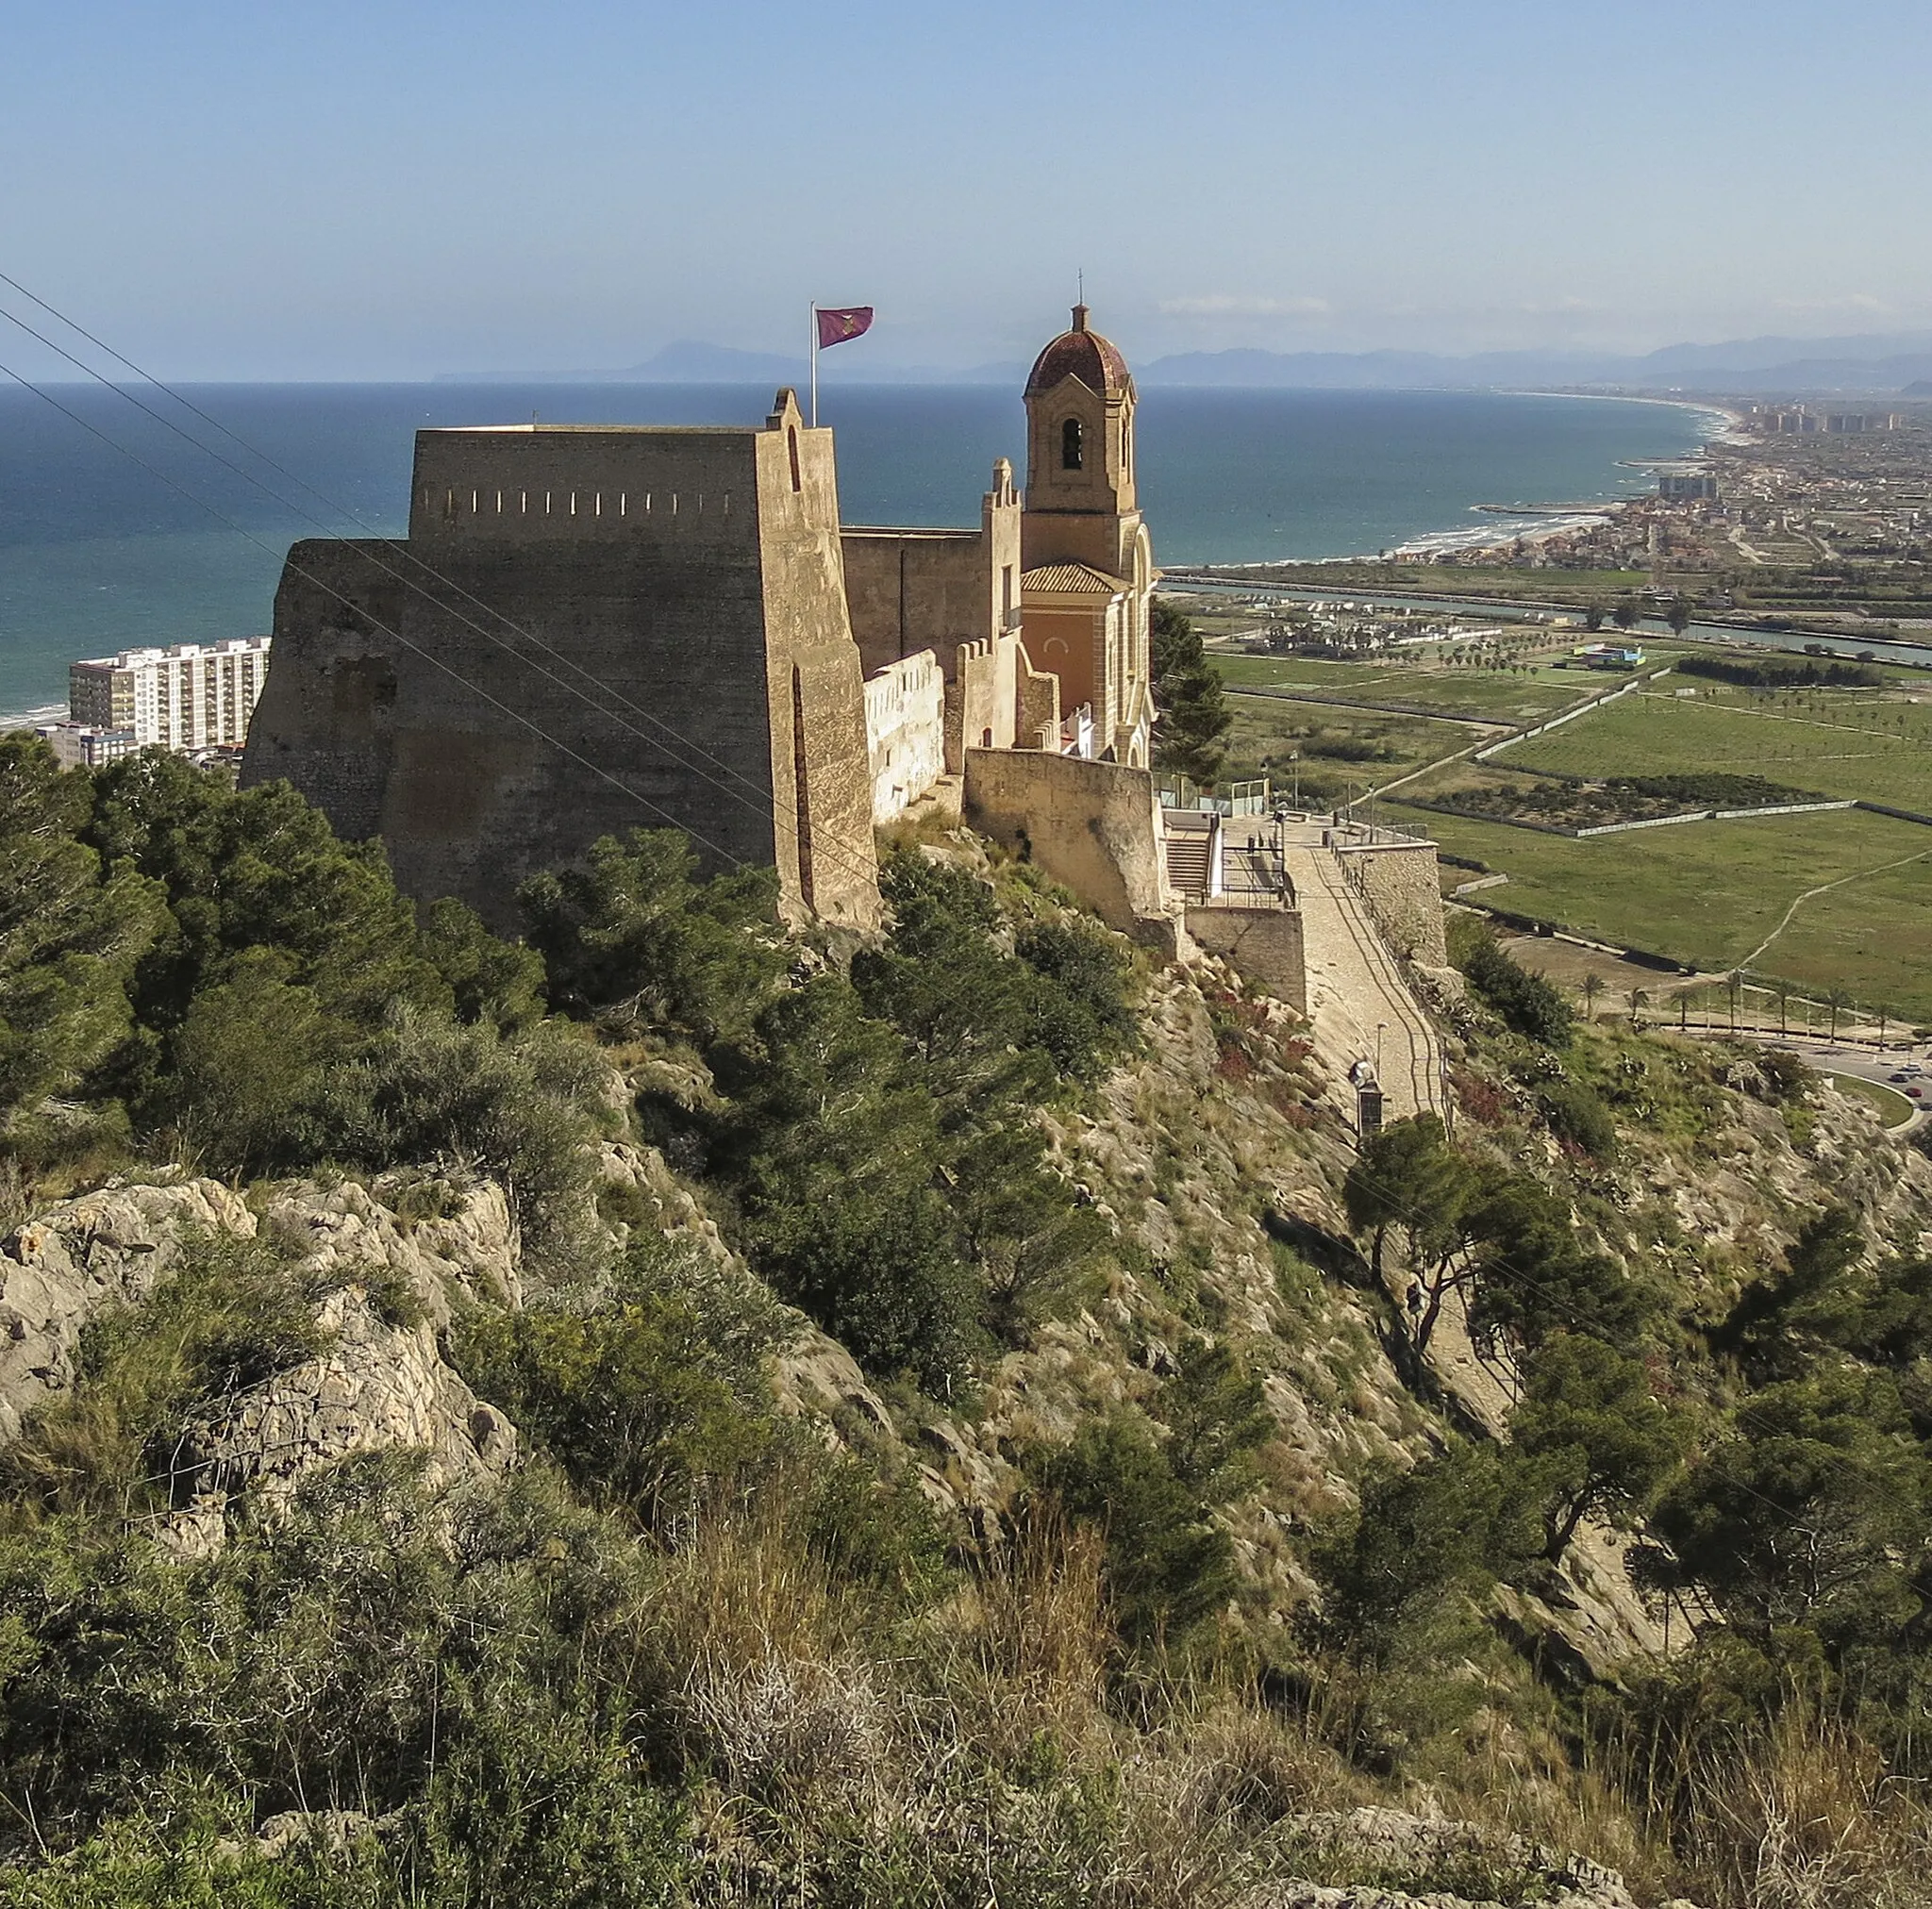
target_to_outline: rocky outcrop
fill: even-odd
[[[447,1327],[457,1302],[486,1303],[515,1308],[523,1302],[516,1228],[504,1189],[491,1180],[413,1174],[388,1176],[370,1187],[349,1179],[326,1188],[306,1181],[278,1187],[267,1201],[262,1222],[267,1235],[291,1252],[305,1273],[323,1287],[352,1281],[405,1288],[437,1331]]]
[[[1292,1818],[1283,1828],[1307,1868],[1316,1875],[1358,1875],[1370,1881],[1340,1884],[1310,1881],[1275,1882],[1255,1888],[1241,1898],[1237,1909],[1636,1909],[1621,1875],[1580,1856],[1560,1854],[1522,1838],[1493,1836],[1469,1824],[1374,1806]],[[1682,1901],[1661,1905],[1661,1909],[1695,1909]]]
[[[434,1491],[508,1471],[517,1455],[517,1432],[502,1413],[479,1400],[441,1356],[427,1321],[404,1326],[384,1321],[362,1288],[351,1286],[329,1294],[319,1308],[318,1324],[327,1337],[324,1353],[191,1417],[175,1449],[170,1469],[171,1498],[179,1508],[164,1532],[175,1550],[202,1552],[218,1544],[230,1512],[245,1498],[256,1514],[285,1509],[307,1476],[343,1458],[361,1453],[401,1450],[424,1455],[424,1483]]]
[[[75,1352],[87,1320],[108,1307],[143,1300],[180,1259],[185,1241],[200,1231],[253,1237],[258,1221],[239,1196],[218,1182],[199,1179],[151,1185],[116,1183],[58,1205],[23,1225],[0,1245],[0,1445],[13,1441],[27,1416],[73,1384]]]
[[[17,1437],[26,1418],[74,1384],[75,1352],[88,1320],[116,1306],[141,1303],[177,1266],[197,1236],[266,1237],[283,1247],[318,1300],[316,1356],[192,1415],[172,1450],[166,1474],[172,1511],[158,1522],[158,1535],[175,1551],[201,1555],[218,1545],[242,1502],[271,1513],[288,1504],[306,1477],[349,1455],[384,1451],[420,1452],[433,1488],[499,1475],[516,1460],[517,1434],[502,1414],[480,1401],[439,1354],[438,1329],[448,1322],[457,1296],[514,1305],[520,1295],[514,1230],[503,1190],[488,1181],[463,1185],[414,1177],[384,1187],[394,1205],[352,1180],[325,1188],[300,1182],[273,1191],[260,1220],[238,1194],[210,1179],[109,1187],[53,1207],[0,1244],[0,1444]]]

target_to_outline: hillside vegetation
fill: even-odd
[[[1687,1895],[1707,1906],[1924,1903],[1932,1531],[1932,1163],[1779,1057],[1591,1024],[1478,935],[1431,987],[1457,1079],[1457,1122],[1402,1121],[1359,1154],[1299,1022],[1216,964],[1159,971],[1038,876],[959,831],[888,847],[889,932],[860,947],[783,934],[765,874],[700,879],[682,838],[640,831],[527,886],[514,945],[451,903],[412,911],[374,847],[346,846],[286,787],[242,793],[157,754],[87,775],[18,737],[0,742],[0,1116],[6,1320],[0,1365],[0,1905],[812,1904],[1287,1909],[1353,1901],[1628,1904]]]

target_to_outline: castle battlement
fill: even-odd
[[[535,424],[425,429],[416,435],[408,538],[430,547],[453,540],[529,543],[568,541],[754,543],[759,533],[760,512],[836,536],[838,527],[836,481],[830,431],[807,427],[785,394],[764,427],[575,425]]]

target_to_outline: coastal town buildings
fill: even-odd
[[[132,738],[131,748],[158,746],[184,753],[245,744],[254,711],[266,679],[271,637],[261,636],[209,643],[130,649],[112,656],[77,661],[69,667],[71,725]]]
[[[138,752],[139,747],[132,729],[108,727],[71,722],[38,724],[35,733],[49,744],[62,768],[100,768]]]

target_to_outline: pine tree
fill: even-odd
[[[1156,712],[1153,759],[1157,769],[1188,776],[1199,785],[1212,787],[1225,757],[1225,739],[1234,721],[1224,703],[1221,675],[1206,658],[1202,639],[1186,615],[1157,597],[1150,606],[1151,662]]]

